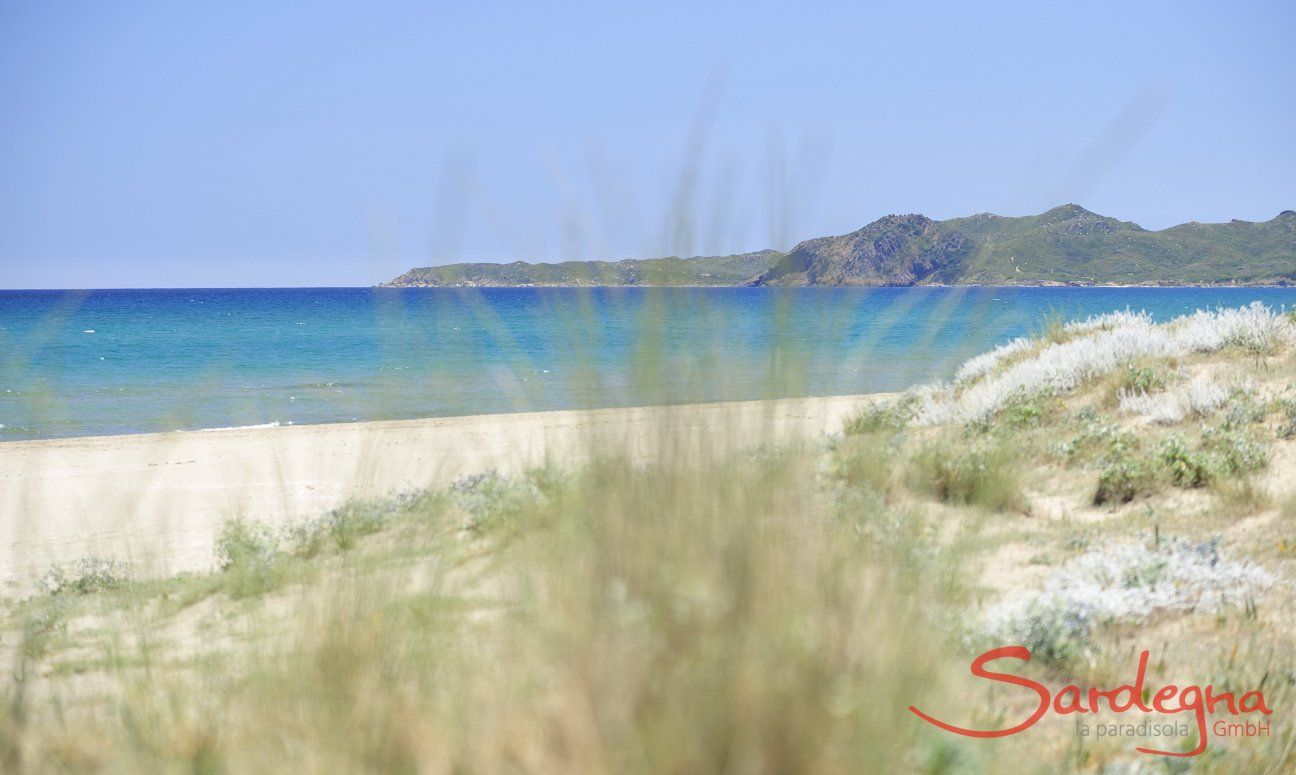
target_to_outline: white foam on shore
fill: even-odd
[[[281,427],[280,421],[273,421],[268,423],[239,426],[232,426],[198,429],[194,431],[179,431],[182,432],[213,432],[268,428]]]

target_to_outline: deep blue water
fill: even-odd
[[[1014,336],[1038,330],[1046,313],[1075,318],[1117,309],[1145,309],[1161,320],[1199,309],[1261,301],[1276,307],[1296,307],[1296,289],[932,288],[888,289],[374,289],[0,291],[0,440],[75,436],[281,423],[313,423],[668,402],[843,394],[891,390],[952,374],[963,359]]]

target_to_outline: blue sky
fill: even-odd
[[[1069,201],[1155,229],[1190,220],[1266,219],[1296,206],[1296,3],[675,3],[174,3],[3,1],[0,20],[0,287],[360,285],[381,281],[411,266],[459,260],[614,258],[744,251],[852,230],[888,212],[922,212],[937,219],[973,213],[1029,214]]]

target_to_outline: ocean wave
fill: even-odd
[[[269,385],[257,386],[257,389],[266,390],[302,390],[364,387],[372,383],[362,381],[330,381],[326,382],[313,382],[299,383],[284,385]]]
[[[278,421],[273,421],[268,423],[239,426],[229,426],[197,429],[193,431],[180,431],[183,432],[213,432],[267,428],[280,427],[283,425]]]

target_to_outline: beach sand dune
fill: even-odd
[[[353,497],[373,497],[447,484],[457,477],[490,469],[515,471],[549,462],[575,462],[590,454],[616,453],[638,460],[684,452],[680,444],[711,453],[767,442],[810,438],[839,429],[844,418],[872,397],[850,396],[659,407],[502,414],[418,420],[236,429],[0,443],[0,592],[24,594],[49,566],[86,557],[111,557],[130,561],[142,576],[211,569],[214,540],[225,521],[240,517],[276,525],[317,515]]]

